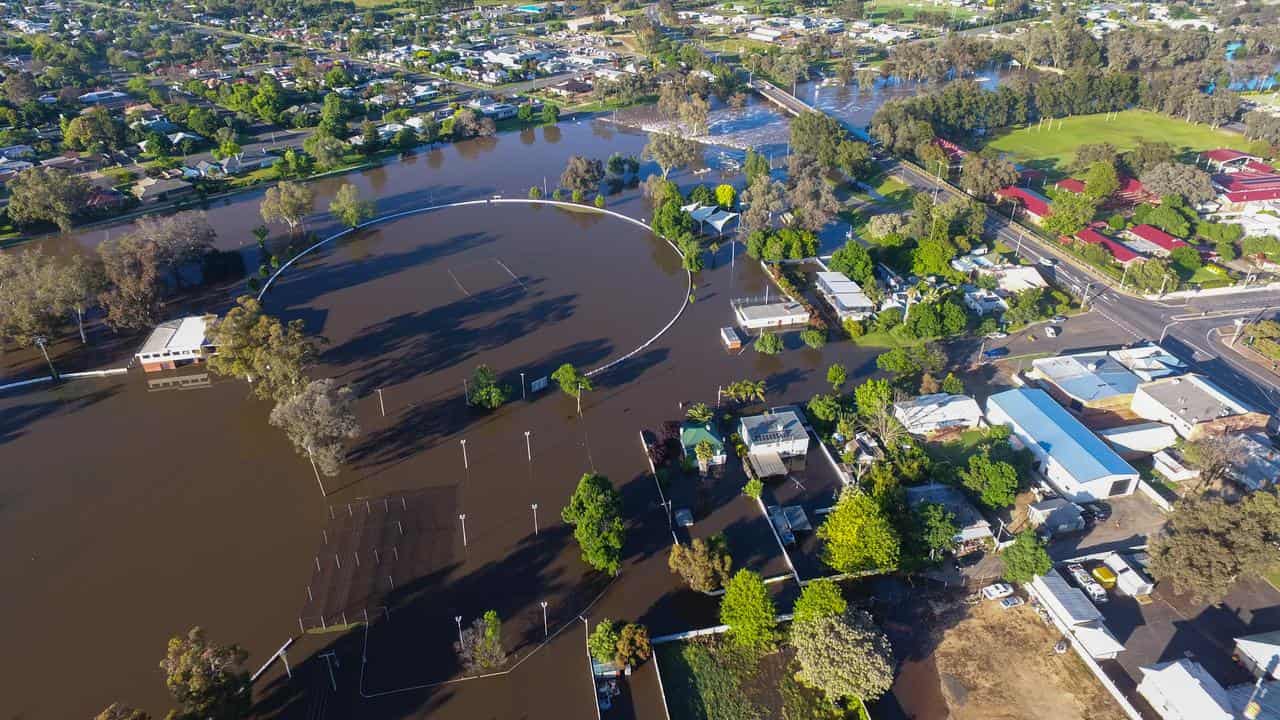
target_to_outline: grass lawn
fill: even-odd
[[[953,7],[955,6],[908,0],[875,0],[866,4],[865,13],[868,19],[882,19],[887,11],[896,10],[902,12],[902,20],[909,22],[913,21],[917,11],[944,12],[951,18],[958,20],[968,19],[976,14],[970,9]]]
[[[1210,264],[1199,268],[1183,283],[1190,284],[1195,284],[1205,286],[1223,286],[1231,284],[1231,279],[1225,270],[1221,266]]]
[[[1280,590],[1280,565],[1277,565],[1264,574],[1265,579],[1270,583],[1278,590]]]
[[[787,649],[758,658],[734,648],[720,637],[655,646],[666,701],[672,720],[760,720],[778,718],[785,720],[846,720],[846,716],[825,700],[821,693],[804,686],[793,677],[797,668]],[[857,720],[861,712],[847,716],[847,720]]]
[[[869,331],[860,336],[851,340],[855,344],[863,347],[892,349],[892,348],[917,346],[925,343],[926,339],[908,338],[891,331]]]
[[[1011,155],[1016,162],[1060,174],[1066,174],[1066,167],[1073,159],[1075,150],[1080,144],[1109,143],[1122,151],[1135,148],[1139,140],[1168,142],[1181,153],[1224,147],[1247,151],[1266,151],[1240,135],[1210,128],[1202,124],[1191,124],[1162,114],[1141,110],[1122,111],[1108,122],[1106,114],[1074,116],[1054,122],[1052,129],[1037,130],[1035,125],[1007,131],[989,142],[988,146]]]

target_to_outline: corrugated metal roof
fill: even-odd
[[[1051,569],[1047,574],[1034,578],[1032,583],[1042,596],[1044,600],[1064,623],[1075,626],[1102,620],[1102,614],[1084,594],[1083,592],[1071,585],[1067,581],[1056,569]]]
[[[1099,438],[1072,416],[1043,390],[1022,388],[998,393],[988,398],[988,417],[994,404],[1027,433],[1029,440],[1037,444],[1080,484],[1114,475],[1138,475],[1135,470]]]
[[[1138,689],[1153,685],[1162,702],[1152,702],[1156,705],[1166,705],[1180,713],[1179,717],[1201,720],[1231,720],[1235,714],[1230,709],[1230,699],[1224,688],[1198,663],[1183,658],[1169,663],[1141,668],[1144,678]]]
[[[1097,352],[1037,359],[1033,361],[1033,368],[1069,396],[1083,402],[1093,402],[1121,395],[1132,395],[1139,385],[1140,379],[1120,363],[1112,358],[1105,352]]]

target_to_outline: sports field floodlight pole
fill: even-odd
[[[464,470],[469,470],[469,465],[466,447],[467,439],[461,439],[460,442],[462,449],[463,456],[464,462]]]
[[[520,373],[522,388],[522,400],[527,399],[525,377],[525,372]]]
[[[377,388],[376,390],[379,400],[381,415],[383,417],[385,417],[385,406],[383,396],[383,388]]]
[[[531,507],[533,518],[534,528],[535,532],[535,536],[539,534],[539,529],[537,515],[538,503],[532,503]]]
[[[544,638],[549,637],[549,628],[548,624],[547,615],[548,602],[544,600],[540,602],[540,604],[542,609],[544,622]]]
[[[524,435],[526,440],[527,458],[530,463],[532,462],[531,451],[531,431],[525,430]]]
[[[461,626],[462,616],[455,616],[454,618],[457,626],[459,639],[459,647],[461,651],[463,645],[463,641],[462,630]]]
[[[465,522],[466,514],[464,513],[458,516],[460,520],[461,526],[464,549],[467,545],[467,539]]]

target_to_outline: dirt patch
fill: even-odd
[[[950,627],[940,640],[935,656],[943,693],[951,710],[951,720],[1022,720],[1026,718],[1053,718],[1057,720],[1123,720],[1124,715],[1074,652],[1055,655],[1053,648],[1060,638],[1059,633],[1043,622],[1025,606],[1002,611],[997,603],[984,603],[971,608],[959,607],[954,612],[969,614]]]

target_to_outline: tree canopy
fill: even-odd
[[[1203,602],[1218,602],[1242,575],[1253,574],[1274,566],[1280,558],[1276,543],[1280,541],[1280,500],[1271,492],[1260,491],[1248,495],[1237,503],[1218,497],[1199,496],[1181,500],[1176,506],[1163,533],[1152,542],[1149,549],[1152,561],[1149,569],[1158,581],[1169,581],[1179,593],[1188,593]]]
[[[816,531],[822,546],[823,559],[829,566],[842,573],[859,572],[890,571],[897,566],[900,551],[898,534],[881,508],[869,495],[845,489],[836,505]]]
[[[727,635],[731,641],[742,647],[763,651],[772,647],[776,640],[777,633],[776,609],[763,581],[757,573],[744,569],[736,572],[726,586],[720,607],[720,622],[728,627]]]
[[[616,574],[620,567],[625,531],[621,517],[621,498],[606,476],[588,472],[582,476],[566,507],[562,511],[561,516],[564,522],[574,527],[574,536],[580,547],[583,560],[594,569],[611,574]]]

